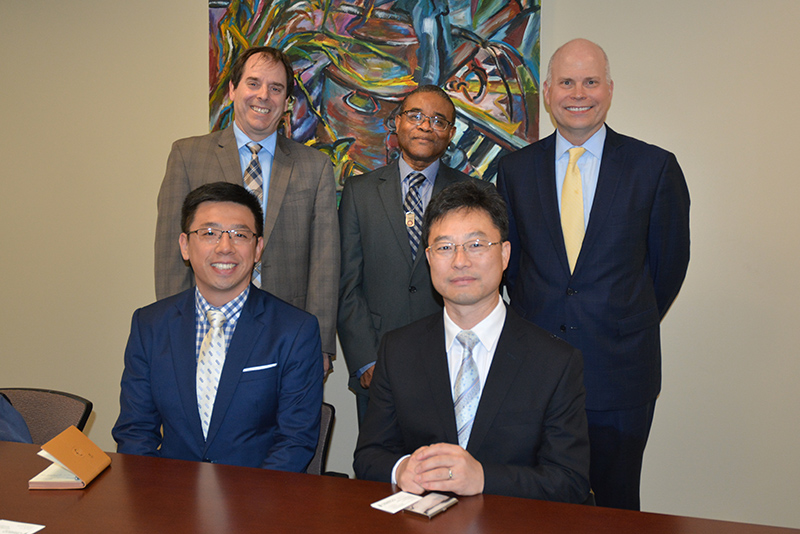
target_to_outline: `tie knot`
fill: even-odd
[[[260,144],[252,142],[246,144],[247,147],[251,152],[254,157],[255,157],[262,148]]]
[[[568,150],[569,154],[569,164],[573,164],[583,155],[586,150],[584,147],[573,147]]]
[[[212,329],[220,328],[226,321],[226,316],[220,310],[214,309],[207,309],[206,316]]]
[[[422,184],[425,179],[425,175],[421,173],[413,173],[409,175],[409,188],[415,188]]]
[[[461,344],[465,349],[467,354],[466,353],[465,358],[468,354],[471,357],[472,351],[479,341],[478,337],[475,333],[470,330],[465,331],[461,331],[456,337],[456,338]]]

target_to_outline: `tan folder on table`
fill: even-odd
[[[84,488],[111,463],[110,457],[105,453],[75,426],[71,426],[43,445],[39,455],[52,461],[54,463],[29,481],[29,489],[80,489]]]

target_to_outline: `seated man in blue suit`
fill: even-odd
[[[204,185],[191,192],[183,202],[179,243],[183,258],[191,264],[197,286],[134,312],[126,353],[120,396],[121,412],[112,432],[118,452],[301,472],[305,470],[313,455],[318,440],[322,397],[323,375],[319,325],[316,318],[249,284],[253,269],[263,250],[263,217],[259,201],[240,185],[219,182]]]
[[[499,287],[510,256],[506,207],[498,193],[473,182],[457,182],[432,198],[424,217],[423,234],[433,285],[443,298],[445,310],[384,335],[370,387],[370,400],[357,442],[354,466],[358,478],[392,482],[408,492],[445,491],[460,495],[495,494],[583,504],[589,496],[589,447],[582,378],[581,352],[518,316],[500,297]]]
[[[4,394],[0,393],[0,441],[7,441],[27,443],[32,443],[32,439],[28,428],[22,416],[12,405],[8,399]]]

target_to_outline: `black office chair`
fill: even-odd
[[[73,394],[53,390],[30,388],[0,388],[0,392],[6,395],[16,410],[21,414],[27,425],[34,444],[44,444],[70,426],[73,425],[82,431],[91,413],[93,405],[89,400]]]
[[[323,402],[321,410],[320,435],[315,453],[305,473],[312,474],[334,476],[348,478],[347,474],[331,472],[325,472],[324,468],[326,463],[329,446],[332,433],[333,423],[335,419],[335,409],[333,405]]]

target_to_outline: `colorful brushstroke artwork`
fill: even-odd
[[[284,50],[293,61],[296,83],[290,120],[285,122],[285,134],[329,155],[334,164],[339,190],[348,176],[382,167],[399,157],[392,121],[404,96],[419,84],[436,84],[450,94],[457,108],[457,131],[444,159],[445,163],[484,180],[494,181],[498,157],[538,140],[539,86],[540,0],[349,0],[306,1],[211,0],[209,4],[210,28],[210,129],[223,129],[231,122],[233,110],[227,94],[232,61],[244,50],[252,46],[268,45]]]

